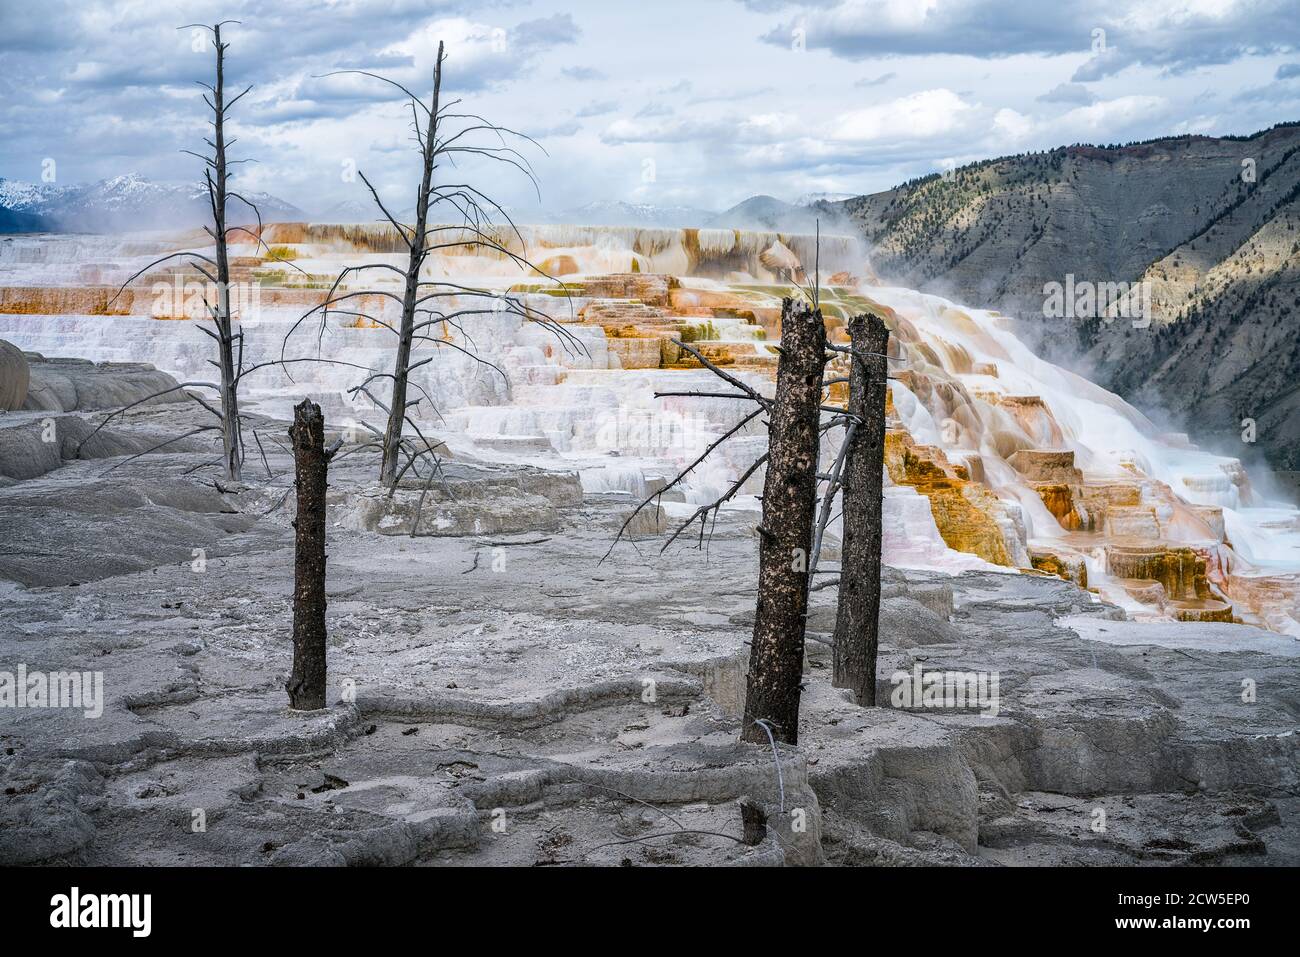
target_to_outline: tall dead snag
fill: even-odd
[[[768,460],[762,499],[758,600],[748,670],[743,741],[767,742],[765,723],[777,740],[797,744],[800,689],[802,677],[808,589],[808,571],[817,496],[822,383],[826,352],[826,333],[821,311],[786,298],[783,302],[780,348],[775,396],[770,409]]]
[[[213,136],[203,138],[211,153],[201,153],[186,149],[181,151],[202,160],[212,223],[203,227],[215,246],[212,255],[191,250],[168,254],[153,261],[128,278],[109,302],[110,306],[132,282],[164,263],[183,265],[199,273],[208,282],[203,292],[204,321],[211,321],[211,327],[198,323],[198,329],[217,343],[217,358],[208,360],[218,371],[217,381],[187,381],[117,409],[102,421],[95,432],[116,416],[161,395],[179,391],[202,406],[216,420],[145,451],[150,452],[199,433],[221,431],[222,459],[201,466],[221,465],[229,481],[241,480],[245,451],[238,394],[243,377],[263,367],[284,363],[271,361],[246,366],[244,362],[244,339],[240,311],[233,299],[228,248],[229,233],[246,233],[259,246],[270,250],[261,239],[261,213],[255,204],[230,187],[230,168],[249,159],[228,159],[227,150],[236,140],[225,137],[229,110],[253,88],[249,86],[228,100],[225,89],[225,55],[230,45],[222,40],[222,26],[240,22],[229,19],[210,26],[192,23],[178,29],[208,30],[212,35],[215,48],[215,83],[196,81],[206,91],[202,98],[212,113]],[[258,222],[257,233],[245,226],[227,226],[228,205],[233,202],[249,209]],[[190,389],[207,390],[207,399]]]
[[[428,257],[444,249],[474,250],[511,260],[527,275],[537,275],[563,285],[508,246],[512,240],[523,248],[523,236],[499,204],[472,185],[462,182],[434,183],[434,172],[445,166],[454,170],[458,161],[469,158],[505,163],[525,175],[536,188],[536,180],[523,154],[506,144],[509,136],[537,145],[527,135],[490,123],[474,113],[455,111],[458,101],[441,102],[445,46],[439,42],[431,95],[428,103],[397,82],[372,72],[353,70],[336,71],[325,75],[356,74],[385,82],[405,95],[422,164],[413,225],[401,223],[391,214],[364,173],[357,171],[380,213],[400,238],[405,265],[377,262],[345,267],[336,277],[322,302],[305,313],[285,336],[282,352],[299,326],[314,314],[319,320],[318,343],[332,314],[367,320],[397,336],[392,372],[374,371],[349,393],[367,398],[388,416],[383,430],[362,422],[375,438],[356,448],[378,448],[381,454],[380,479],[392,492],[408,470],[421,477],[416,461],[431,460],[430,481],[440,468],[432,445],[413,419],[412,408],[425,401],[434,415],[433,399],[411,374],[434,360],[431,354],[415,360],[413,354],[419,345],[457,350],[506,378],[503,370],[477,355],[461,324],[465,320],[492,314],[512,314],[550,329],[571,352],[585,349],[577,338],[544,313],[527,305],[518,295],[420,278]],[[359,308],[367,298],[395,303],[400,312],[394,323]],[[401,288],[350,288],[350,279],[389,279],[395,275]],[[387,403],[372,392],[372,384],[391,379]],[[450,334],[453,329],[464,337],[469,347],[456,343]],[[498,230],[491,222],[495,214],[509,225]],[[404,437],[406,425],[417,435],[418,443]],[[474,137],[487,137],[488,145],[479,144]],[[447,215],[440,225],[431,215]]]
[[[433,174],[439,143],[440,96],[443,64],[443,45],[440,41],[433,77],[433,89],[422,146],[422,180],[417,195],[415,228],[410,235],[408,265],[405,273],[402,306],[388,417],[382,442],[381,480],[384,485],[394,485],[398,473],[400,445],[407,412],[407,394],[421,267],[426,257],[430,239],[426,231]]]
[[[205,172],[215,229],[212,234],[216,245],[216,290],[217,302],[214,314],[219,354],[221,415],[222,423],[223,460],[228,479],[240,480],[244,453],[238,407],[238,377],[241,371],[236,364],[235,353],[236,334],[231,314],[229,261],[226,228],[227,183],[228,173],[225,136],[224,57],[228,45],[221,40],[221,23],[212,27],[216,56],[215,85],[211,87],[214,134],[212,158],[204,157],[209,167]],[[243,337],[241,330],[238,334],[241,352]]]
[[[890,332],[882,319],[875,315],[857,315],[848,322],[852,353],[849,387],[848,412],[857,424],[849,433],[842,485],[843,530],[838,604],[833,651],[833,687],[851,689],[858,704],[868,706],[876,705],[876,672],[882,543],[882,510],[888,341]]]
[[[319,406],[305,399],[295,407],[294,426],[289,430],[295,459],[297,502],[295,529],[295,567],[293,641],[294,649],[292,671],[286,686],[292,709],[306,711],[324,708],[326,701],[326,539],[326,496],[328,464],[334,450],[325,448],[323,415]]]

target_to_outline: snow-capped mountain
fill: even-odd
[[[57,198],[63,189],[49,184],[35,184],[0,178],[0,232],[29,232],[42,231],[48,228],[38,211],[44,204]]]
[[[0,178],[0,231],[101,232],[187,228],[209,223],[211,216],[206,186],[200,183],[181,185],[157,183],[131,173],[89,184],[61,186],[28,183]],[[303,220],[306,216],[298,207],[261,191],[241,194],[260,209],[263,221]],[[227,206],[227,220],[232,224],[256,222],[257,214],[243,201],[230,196]]]
[[[0,178],[0,207],[16,212],[29,211],[62,192],[62,188],[47,184],[35,184]]]

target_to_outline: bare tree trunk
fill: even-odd
[[[226,146],[224,134],[224,52],[227,46],[221,42],[220,23],[213,27],[216,51],[216,81],[213,89],[215,182],[209,181],[215,228],[218,311],[216,324],[218,335],[224,465],[229,479],[236,482],[241,478],[243,454],[237,393],[239,368],[234,351],[235,338],[230,299],[230,278],[226,230],[227,174]]]
[[[443,45],[440,41],[434,74],[434,84],[428,125],[424,137],[422,180],[416,206],[417,220],[411,242],[405,283],[397,353],[395,360],[389,414],[382,447],[381,482],[391,486],[396,481],[401,440],[406,412],[410,357],[415,331],[415,316],[420,270],[427,253],[426,233],[432,178],[437,150],[438,122],[443,55]]]
[[[767,835],[767,815],[762,806],[746,796],[739,801],[742,819],[742,842],[749,846],[755,846],[761,843]]]
[[[786,299],[783,304],[780,350],[775,397],[770,410],[768,462],[763,491],[758,602],[750,655],[742,741],[767,742],[767,732],[756,722],[765,721],[778,741],[797,743],[800,688],[802,676],[808,588],[808,567],[816,502],[819,443],[819,414],[825,357],[826,335],[821,312]]]
[[[428,277],[421,281],[422,268],[433,251],[454,247],[483,249],[510,260],[528,274],[536,272],[565,289],[564,285],[527,260],[524,236],[501,206],[470,183],[435,182],[459,177],[435,176],[445,160],[454,170],[465,156],[506,164],[538,185],[526,156],[506,144],[506,136],[537,145],[529,136],[494,124],[471,112],[450,112],[457,102],[441,104],[441,84],[445,62],[444,45],[439,42],[431,98],[427,103],[399,82],[366,70],[339,70],[326,75],[357,74],[389,84],[404,95],[411,112],[411,126],[421,158],[421,177],[417,191],[414,223],[400,223],[386,207],[373,183],[357,170],[382,216],[407,246],[406,266],[376,261],[342,268],[322,302],[304,313],[284,337],[284,346],[300,323],[319,313],[318,349],[332,310],[376,323],[396,336],[396,350],[391,368],[372,372],[348,392],[371,401],[387,415],[383,429],[365,425],[378,439],[364,446],[381,448],[380,479],[391,499],[407,470],[427,480],[442,467],[410,409],[435,399],[410,375],[435,360],[436,352],[446,347],[462,353],[510,381],[502,369],[475,354],[474,345],[459,320],[505,311],[523,320],[542,324],[575,351],[585,350],[581,341],[555,320],[517,297]],[[376,269],[402,276],[402,294],[385,289],[362,290],[354,288],[356,277]],[[399,303],[397,317],[372,315],[358,309],[369,298]],[[375,394],[371,383],[390,379],[386,398]],[[508,223],[505,237],[492,222],[494,212]],[[413,361],[413,353],[423,342],[432,352]],[[477,145],[473,137],[476,132],[492,139],[491,145]],[[422,476],[416,463],[432,462],[429,476]],[[452,341],[451,328],[461,334],[469,348]],[[453,218],[441,220],[439,210],[452,210]],[[403,436],[408,428],[419,442]],[[432,331],[442,326],[442,337]]]
[[[848,412],[862,420],[850,437],[851,444],[846,456],[842,492],[843,532],[841,571],[833,652],[833,687],[851,689],[858,704],[875,706],[882,539],[882,511],[887,359],[889,329],[877,315],[857,315],[848,322],[852,350]]]
[[[313,711],[326,705],[326,591],[326,503],[327,471],[330,452],[324,447],[324,420],[319,406],[305,399],[295,409],[295,424],[290,430],[295,459],[297,498],[297,509],[295,521],[295,570],[293,639],[294,651],[292,671],[286,687],[292,709]]]
[[[256,205],[230,187],[229,167],[248,159],[228,160],[227,149],[237,141],[226,139],[225,115],[252,89],[251,85],[230,99],[225,96],[224,57],[230,44],[222,41],[222,26],[239,21],[225,20],[212,25],[190,23],[183,28],[211,31],[216,53],[214,84],[199,81],[205,91],[202,99],[212,112],[212,135],[203,139],[211,155],[187,149],[180,151],[202,160],[212,223],[203,227],[214,243],[213,255],[193,249],[167,253],[139,269],[121,284],[109,305],[134,282],[165,262],[181,262],[199,273],[205,281],[203,300],[205,311],[204,322],[212,321],[212,328],[197,323],[199,330],[213,339],[217,348],[216,358],[208,360],[220,373],[213,381],[186,382],[181,389],[165,390],[160,395],[175,391],[201,405],[218,423],[202,426],[194,432],[221,431],[223,451],[221,464],[228,480],[239,482],[245,457],[238,392],[243,376],[259,368],[280,365],[284,362],[260,362],[250,367],[244,365],[245,334],[236,321],[237,304],[233,298],[229,253],[228,233],[244,232],[263,248],[270,249],[261,238],[261,215]],[[259,229],[256,233],[237,224],[231,229],[227,224],[227,208],[231,199],[240,202],[257,216]],[[185,390],[191,388],[212,390],[215,402]],[[127,405],[113,414],[120,414],[133,406]]]

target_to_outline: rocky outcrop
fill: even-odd
[[[177,436],[154,428],[126,431],[113,428],[97,428],[96,423],[77,415],[58,415],[35,418],[28,416],[22,421],[0,423],[0,478],[23,480],[36,478],[57,469],[66,461],[102,459],[143,453]],[[204,447],[200,442],[183,440],[166,446],[172,452],[194,451]]]
[[[23,408],[27,398],[30,380],[28,361],[23,352],[8,342],[0,340],[0,411],[13,411]]]
[[[189,401],[177,387],[176,379],[146,363],[96,363],[79,359],[46,358],[36,354],[29,354],[30,383],[23,409],[30,411],[61,412],[111,410],[135,403],[154,404]]]
[[[257,547],[259,536],[253,529],[256,514],[242,514],[213,487],[180,476],[181,469],[165,469],[153,461],[143,475],[120,471],[106,477],[92,476],[75,481],[62,470],[0,490],[0,525],[5,529],[7,545],[0,559],[0,579],[30,586],[77,584],[178,562],[201,573],[208,559]]]
[[[23,394],[6,420],[0,421],[0,481],[32,479],[56,469],[65,461],[76,459],[96,459],[139,454],[180,433],[168,434],[155,428],[126,432],[113,428],[99,428],[87,418],[62,413],[123,408],[136,402],[143,406],[187,401],[172,377],[146,364],[120,363],[97,364],[80,360],[51,360],[36,354],[25,354],[0,341],[0,368],[11,374],[0,378],[0,387],[12,400]],[[190,440],[171,446],[173,452],[200,447]]]
[[[452,462],[442,462],[440,478],[426,484],[424,480],[409,480],[393,494],[379,487],[331,491],[328,500],[334,520],[385,535],[453,536],[474,535],[502,535],[533,531],[554,531],[559,525],[563,509],[582,502],[583,488],[576,473],[556,473],[526,467],[474,466]]]

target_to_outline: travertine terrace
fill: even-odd
[[[1001,316],[878,283],[857,243],[845,237],[793,235],[725,230],[547,226],[498,231],[501,243],[537,262],[538,271],[526,275],[504,256],[453,245],[432,258],[425,275],[517,295],[570,328],[580,345],[566,344],[500,310],[442,335],[453,348],[439,349],[420,380],[438,411],[420,410],[428,429],[449,445],[496,460],[576,469],[587,489],[645,493],[735,420],[735,403],[717,399],[654,398],[654,392],[706,388],[698,362],[673,342],[688,342],[711,360],[764,387],[774,370],[781,298],[811,283],[809,263],[820,262],[821,300],[833,341],[843,341],[846,316],[869,308],[881,312],[893,328],[887,508],[895,561],[925,568],[997,568],[1055,575],[1076,583],[1144,620],[1237,621],[1300,637],[1300,535],[1295,508],[1266,499],[1237,461],[1195,449],[1184,436],[1164,434],[1121,399],[1032,355]],[[9,238],[0,244],[0,335],[29,351],[102,360],[143,360],[182,378],[202,375],[202,338],[193,327],[195,275],[158,269],[115,297],[116,285],[155,255],[199,241],[197,236],[141,236],[118,240],[103,237]],[[280,223],[263,227],[260,247],[241,231],[233,277],[244,289],[248,352],[266,358],[324,356],[380,368],[388,345],[385,329],[342,312],[293,324],[321,298],[340,265],[395,260],[397,239],[389,226]],[[247,384],[265,413],[284,415],[288,398],[310,393],[341,426],[363,419],[367,411],[349,397],[350,370],[304,363],[260,373]],[[758,435],[748,435],[694,475],[685,497],[702,500],[750,461]],[[356,307],[382,317],[393,304],[374,296]],[[453,347],[470,345],[497,368],[477,363]]]

